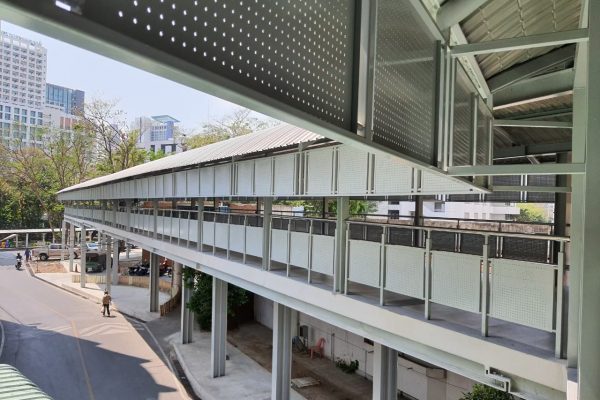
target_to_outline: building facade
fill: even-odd
[[[0,31],[0,116],[1,136],[3,140],[8,141],[18,140],[25,144],[32,145],[37,143],[36,136],[43,126],[43,120],[47,64],[47,52],[40,42],[33,41],[20,36]]]
[[[161,115],[149,117],[138,117],[132,125],[132,129],[137,129],[140,133],[137,147],[152,152],[162,151],[166,154],[177,153],[182,151],[181,147],[177,143],[175,135],[176,125],[179,121],[172,117],[167,115]]]

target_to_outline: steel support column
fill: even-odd
[[[340,292],[344,290],[345,265],[346,263],[345,257],[346,253],[346,222],[350,215],[349,197],[338,197],[337,200],[336,228],[335,233],[335,251],[334,274],[334,283],[333,292]]]
[[[373,372],[373,400],[397,400],[397,366],[398,354],[396,350],[375,342],[374,347]]]
[[[105,269],[106,276],[105,274],[106,284],[105,288],[109,293],[111,292],[112,268],[112,237],[105,235],[106,249],[105,253],[106,255],[105,261],[105,265],[106,271]]]
[[[212,298],[212,319],[211,342],[211,368],[213,378],[220,377],[225,375],[226,361],[227,335],[227,303],[228,285],[226,281],[213,277]]]
[[[66,229],[66,221],[64,220],[62,221],[61,230],[61,244],[60,261],[62,262],[65,258],[66,237],[67,230]],[[26,247],[28,247],[28,245],[26,242]]]
[[[118,285],[119,281],[118,282],[119,264],[119,240],[114,238],[112,240],[112,252],[113,250],[112,259],[112,275],[111,280],[113,285]]]
[[[288,307],[273,301],[273,339],[272,362],[272,391],[271,400],[290,400],[291,369],[292,354],[291,343],[292,339],[291,335],[292,329],[292,310]]]
[[[86,237],[86,228],[82,224],[80,234],[81,243],[80,258],[80,286],[85,289],[86,286],[86,254],[87,250]]]
[[[155,200],[152,202],[153,206],[153,236],[156,240],[158,237],[158,210],[158,200]]]
[[[181,324],[181,344],[187,344],[193,342],[193,328],[194,314],[187,306],[191,299],[193,288],[194,281],[192,277],[188,277],[182,285],[182,289]]]
[[[271,228],[272,206],[272,198],[268,197],[262,198],[263,206],[263,238],[262,261],[262,269],[269,269],[270,261],[271,234]]]
[[[204,203],[204,199],[200,198],[198,202],[197,209],[197,250],[201,252],[203,251],[203,221]]]
[[[74,257],[75,237],[75,226],[73,223],[69,223],[69,272],[73,272]],[[28,236],[26,236],[26,240],[28,241]]]
[[[150,312],[159,312],[159,270],[160,266],[159,263],[158,254],[152,253],[150,257]]]

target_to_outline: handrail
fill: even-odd
[[[508,232],[482,231],[474,230],[467,230],[451,228],[442,228],[426,226],[418,226],[410,225],[404,228],[391,224],[385,224],[370,222],[347,220],[346,225],[353,224],[372,226],[380,226],[384,228],[391,227],[401,229],[414,229],[428,231],[435,231],[455,233],[473,234],[483,236],[511,237],[532,239],[541,240],[547,240],[563,242],[570,242],[570,237],[546,235],[540,234],[537,235]]]

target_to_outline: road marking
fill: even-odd
[[[95,398],[91,384],[91,382],[82,351],[79,336],[76,325],[75,325],[74,321],[70,321],[73,331],[75,335],[78,352],[82,366],[84,376],[89,395],[90,400],[95,400]]]
[[[87,337],[97,335],[107,335],[128,333],[130,332],[129,328],[125,325],[121,324],[112,324],[99,324],[88,327],[80,331],[80,337]]]

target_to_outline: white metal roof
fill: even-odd
[[[181,153],[143,164],[108,175],[96,178],[62,189],[59,193],[66,192],[99,185],[140,175],[178,168],[196,165],[203,163],[227,159],[234,157],[275,150],[307,142],[324,139],[324,137],[303,129],[287,124],[280,124],[276,126],[246,135],[233,138]]]

